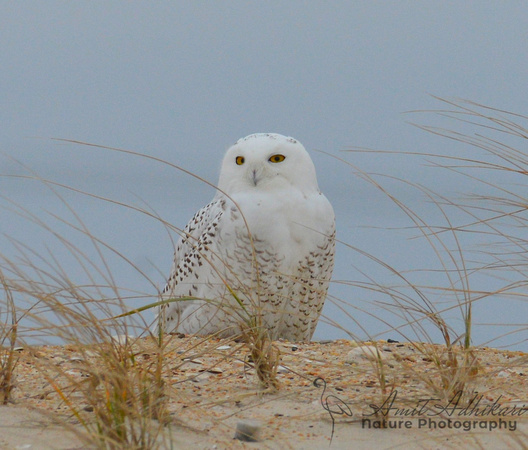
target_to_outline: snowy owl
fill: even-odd
[[[158,310],[158,325],[163,332],[178,332],[204,335],[211,334],[226,337],[238,335],[246,324],[259,323],[268,331],[271,339],[283,338],[292,341],[310,341],[323,307],[334,264],[335,240],[335,218],[332,206],[319,189],[314,164],[304,147],[295,139],[272,133],[258,133],[241,139],[228,149],[223,160],[217,192],[211,203],[200,209],[186,226],[177,245],[171,273],[161,299],[168,300]]]

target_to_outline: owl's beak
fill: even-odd
[[[254,186],[257,186],[258,180],[258,178],[257,169],[253,169],[251,173],[252,175],[252,179]]]

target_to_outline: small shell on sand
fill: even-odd
[[[246,442],[254,442],[258,441],[258,435],[260,431],[260,424],[255,421],[246,420],[238,421],[235,435],[235,439]]]

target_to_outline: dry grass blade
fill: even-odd
[[[19,357],[17,356],[18,324],[21,318],[18,311],[11,288],[5,277],[3,272],[0,268],[0,282],[4,294],[5,302],[5,311],[0,305],[0,317],[4,316],[3,320],[0,324],[0,404],[5,405],[11,402],[12,392],[16,385],[15,372]]]

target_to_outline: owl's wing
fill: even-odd
[[[324,305],[334,265],[335,247],[335,221],[332,220],[331,225],[325,233],[314,235],[315,239],[305,253],[298,260],[299,277],[289,279],[291,293],[289,300],[284,306],[284,311],[277,325],[277,335],[291,341],[310,341],[314,332]]]
[[[209,265],[204,259],[214,245],[214,239],[222,216],[226,208],[226,199],[221,196],[216,196],[213,201],[199,210],[185,227],[175,249],[173,265],[166,285],[162,293],[163,300],[188,296],[195,296],[197,288],[193,283],[200,284],[200,274],[211,273]],[[161,306],[158,315],[158,319],[167,322],[167,332],[177,327],[182,311],[193,303],[193,300],[183,302],[172,302]]]

